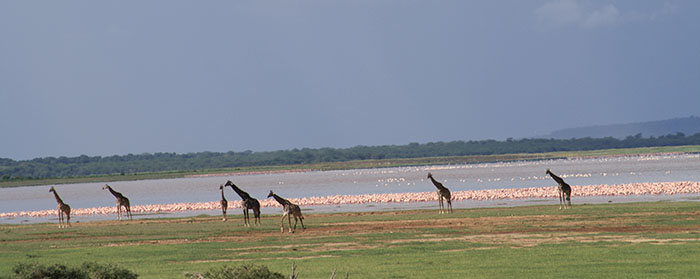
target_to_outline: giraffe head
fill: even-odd
[[[104,184],[106,185],[102,187],[103,190],[107,190],[110,186],[108,184]]]
[[[270,191],[267,197],[269,197],[267,198],[273,197],[274,194],[272,190],[270,190]]]
[[[549,168],[546,169],[546,174],[551,174],[551,172]]]
[[[223,190],[225,185],[223,184],[221,185],[220,185],[219,189],[222,190]]]
[[[432,178],[433,177],[431,173],[429,172],[427,176],[427,178]]]
[[[225,187],[226,186],[233,186],[234,185],[232,181],[228,180],[223,186]]]
[[[51,189],[50,187],[49,192],[55,192],[55,190],[53,186],[51,186]]]

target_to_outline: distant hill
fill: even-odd
[[[554,131],[548,135],[543,136],[542,138],[564,139],[589,137],[594,138],[612,137],[620,139],[624,139],[625,137],[640,134],[644,137],[655,137],[673,134],[680,132],[686,135],[693,135],[700,132],[700,117],[691,116],[686,118],[677,118],[657,121],[623,124],[605,125],[563,129]]]

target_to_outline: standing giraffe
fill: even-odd
[[[53,192],[54,195],[58,206],[57,206],[59,222],[59,228],[62,228],[67,226],[62,223],[64,223],[64,215],[65,213],[65,217],[67,225],[68,226],[70,226],[70,213],[71,209],[69,205],[65,203],[64,203],[55,190],[53,186],[49,189],[49,192]]]
[[[120,193],[113,190],[111,186],[105,184],[105,186],[101,189],[105,190],[109,190],[109,191],[116,199],[116,203],[118,215],[119,220],[122,220],[122,214],[121,207],[123,206],[125,209],[127,217],[131,220],[132,216],[130,208],[130,204],[129,199],[124,196]]]
[[[571,206],[571,189],[570,185],[566,183],[563,179],[551,172],[550,169],[546,169],[546,174],[549,174],[558,184],[558,189],[560,204],[560,209],[562,209],[562,204],[565,210],[567,207],[567,202],[568,204],[568,208],[572,207]],[[566,202],[563,201],[566,200]]]
[[[228,201],[226,199],[224,195],[224,186],[223,184],[219,187],[221,191],[221,202],[220,200],[223,216],[223,221],[226,221],[226,213],[228,205]]]
[[[244,223],[246,226],[250,226],[249,217],[249,209],[252,209],[254,214],[254,221],[256,225],[260,224],[260,204],[258,200],[252,197],[246,192],[237,187],[234,183],[229,180],[226,182],[225,186],[229,186],[241,197],[242,201],[241,205],[242,205],[244,216]]]
[[[297,221],[300,221],[303,229],[305,230],[305,227],[303,223],[303,217],[299,206],[273,193],[271,190],[267,197],[272,197],[279,203],[283,206],[283,213],[281,221],[281,232],[284,232],[283,223],[285,217],[289,218],[288,219],[289,227],[289,233],[293,233],[296,228]],[[293,229],[291,223],[291,216],[293,215],[295,219],[295,223]]]
[[[439,182],[434,179],[431,173],[428,173],[428,177],[437,188],[437,192],[439,201],[439,205],[440,209],[439,213],[441,214],[449,212],[452,212],[451,198],[451,194],[449,190]],[[446,201],[448,206],[448,210],[444,210],[443,197]]]

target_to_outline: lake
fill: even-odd
[[[220,197],[219,185],[231,180],[254,197],[263,201],[270,190],[285,198],[382,193],[428,192],[436,189],[425,176],[429,172],[452,191],[553,186],[557,184],[544,172],[548,168],[572,185],[621,184],[626,183],[649,182],[700,181],[700,154],[664,154],[654,155],[548,160],[474,164],[406,167],[333,171],[321,171],[182,178],[172,179],[112,182],[108,184],[129,198],[132,204],[162,204],[182,202],[203,202],[218,201]],[[0,188],[0,213],[56,209],[56,203],[52,194],[48,192],[51,185],[26,187]],[[104,183],[82,183],[54,185],[63,200],[73,208],[82,208],[114,206],[116,200],[108,191],[102,190]],[[437,202],[436,203],[355,205],[347,206],[317,206],[304,211],[322,212],[416,208],[437,208]],[[456,208],[461,207],[503,205],[516,205],[533,201],[489,201],[483,202],[466,201],[454,204]],[[81,221],[116,218],[114,216],[74,216],[73,220]],[[666,199],[670,197],[619,197],[614,200],[650,200]],[[46,220],[26,220],[22,217],[14,219],[0,218],[0,223],[36,222]],[[209,212],[182,212],[172,215],[220,214],[220,210]],[[227,187],[226,196],[228,200],[239,200],[238,196]],[[588,202],[607,202],[611,197],[587,198]],[[280,208],[264,208],[263,213],[280,212]],[[240,214],[239,210],[229,210],[230,214]],[[576,198],[574,193],[574,203],[584,201]],[[547,200],[538,202],[553,202]]]

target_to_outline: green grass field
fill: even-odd
[[[19,262],[58,263],[75,266],[87,261],[116,264],[136,272],[143,278],[184,278],[184,272],[203,272],[212,267],[250,263],[264,264],[274,271],[290,275],[292,263],[296,264],[301,278],[328,278],[335,268],[341,274],[349,273],[351,278],[659,278],[693,278],[700,272],[700,202],[654,202],[644,203],[575,205],[573,209],[558,211],[558,204],[507,208],[458,209],[452,214],[439,215],[436,210],[322,214],[308,214],[305,220],[307,228],[304,232],[298,227],[295,234],[279,232],[279,216],[263,216],[263,226],[248,228],[242,225],[241,215],[231,216],[227,222],[222,222],[219,216],[204,216],[170,219],[145,219],[130,221],[100,221],[74,224],[71,228],[59,229],[56,224],[0,225],[0,274],[9,275],[13,266]]]

